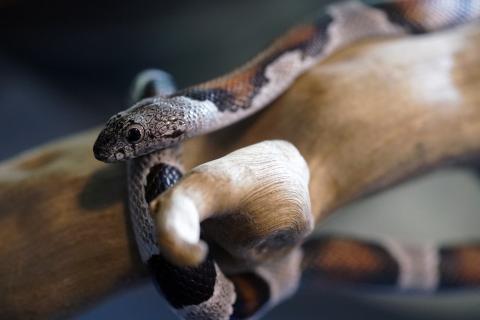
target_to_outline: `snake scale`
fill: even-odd
[[[213,80],[178,91],[163,74],[152,74],[139,78],[135,95],[136,103],[130,108],[111,117],[95,143],[94,152],[96,158],[104,162],[128,161],[128,185],[131,220],[142,260],[148,264],[164,296],[181,317],[188,319],[241,319],[257,317],[293,293],[298,285],[298,279],[302,270],[311,270],[329,278],[358,283],[396,285],[406,289],[430,290],[480,284],[480,279],[467,271],[468,256],[480,250],[476,245],[467,246],[436,248],[427,246],[414,248],[389,241],[375,243],[338,236],[327,236],[309,240],[278,261],[261,265],[245,271],[225,274],[209,254],[197,267],[177,266],[160,253],[155,224],[150,214],[150,202],[176,183],[183,175],[180,143],[191,137],[208,133],[233,124],[262,109],[284,92],[302,73],[334,52],[355,42],[368,38],[421,34],[439,30],[477,19],[480,14],[480,0],[399,0],[375,4],[352,1],[333,4],[313,23],[297,27],[278,39],[267,49],[239,69]]]

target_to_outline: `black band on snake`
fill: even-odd
[[[209,255],[199,267],[179,267],[171,264],[167,253],[160,252],[154,223],[149,211],[149,202],[173,185],[182,175],[178,145],[186,139],[226,127],[262,109],[284,92],[302,73],[334,52],[355,42],[369,38],[420,34],[439,30],[477,19],[480,14],[480,0],[441,1],[429,0],[410,1],[406,0],[370,5],[355,1],[345,2],[328,7],[324,15],[311,24],[298,27],[281,37],[270,47],[242,67],[222,77],[175,92],[163,75],[150,75],[150,80],[139,86],[134,94],[135,99],[144,98],[130,108],[115,115],[109,120],[94,145],[94,152],[97,159],[108,162],[128,160],[128,174],[129,202],[132,224],[142,259],[149,265],[162,292],[178,314],[187,319],[243,319],[259,315],[292,294],[297,287],[301,269],[313,270],[324,277],[357,283],[394,285],[407,290],[430,290],[480,284],[480,273],[471,271],[466,260],[480,257],[480,247],[473,245],[438,249],[430,246],[412,248],[392,241],[374,243],[332,236],[311,240],[271,263],[254,267],[249,272],[234,272],[226,275]],[[177,245],[173,239],[166,239],[162,247]]]

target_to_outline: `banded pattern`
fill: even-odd
[[[480,260],[480,245],[473,243],[461,243],[454,245],[436,247],[429,245],[407,245],[389,239],[369,241],[351,237],[336,235],[327,235],[306,241],[303,247],[305,254],[303,264],[303,269],[316,277],[348,284],[389,286],[393,289],[426,292],[456,288],[480,287],[480,274],[477,267]]]
[[[428,32],[454,26],[462,22],[477,18],[480,11],[480,2],[475,0],[456,1],[444,0],[424,0],[420,1],[398,1],[391,3],[380,3],[375,6],[382,10],[388,15],[389,19],[405,28],[411,33],[415,34]]]
[[[288,89],[295,79],[315,64],[331,54],[357,41],[369,38],[425,33],[453,26],[476,19],[480,14],[480,0],[460,0],[456,1],[442,0],[401,0],[372,5],[353,0],[333,5],[327,8],[326,12],[313,23],[295,28],[276,41],[267,49],[238,69],[221,77],[178,91],[167,96],[143,99],[131,108],[112,117],[100,134],[94,147],[95,156],[100,160],[109,162],[126,160],[174,145],[193,136],[203,134],[228,126],[262,109]],[[145,134],[134,141],[127,141],[128,129],[133,124]],[[152,92],[152,87],[142,89],[136,88],[134,94],[139,97]]]
[[[324,15],[312,24],[293,29],[264,52],[241,68],[224,76],[177,92],[170,95],[144,99],[135,106],[112,117],[95,143],[94,151],[97,158],[104,161],[133,160],[128,163],[129,177],[129,203],[133,228],[142,259],[150,266],[160,288],[174,309],[182,316],[189,319],[241,319],[259,315],[262,311],[278,303],[295,291],[301,269],[299,265],[301,253],[297,250],[278,265],[257,268],[246,273],[224,275],[218,265],[210,257],[196,269],[174,266],[160,255],[153,219],[150,215],[148,202],[176,182],[182,175],[178,149],[165,149],[195,135],[206,133],[232,124],[265,107],[287,89],[297,77],[333,52],[365,38],[424,33],[452,26],[475,19],[480,15],[480,1],[474,0],[420,0],[416,1],[396,1],[374,6],[351,1],[329,7]],[[437,249],[426,246],[415,248],[390,242],[375,243],[345,238],[327,237],[310,241],[303,246],[303,267],[325,277],[356,283],[398,285],[401,289],[432,290],[439,288],[479,284],[479,278],[470,263],[480,258],[480,248],[472,246]],[[140,138],[130,142],[124,135],[132,125],[140,132]],[[163,93],[151,88],[139,88],[138,96]]]
[[[348,236],[332,235],[324,235],[308,240],[302,247],[302,257],[301,266],[297,271],[299,276],[304,270],[312,278],[358,286],[377,286],[388,287],[394,290],[408,290],[420,292],[431,292],[444,289],[472,287],[480,287],[480,274],[476,267],[480,259],[480,245],[466,244],[437,248],[429,245],[406,245],[389,239],[370,241]],[[244,319],[252,316],[272,304],[273,297],[278,294],[272,281],[262,269],[224,275],[210,256],[200,267],[177,267],[158,254],[154,254],[147,260],[155,280],[166,299],[178,313],[192,319],[215,319],[221,314],[229,314],[231,319]],[[149,197],[154,197],[173,185],[181,176],[180,170],[170,165],[160,164],[153,167],[146,179],[145,190],[155,190]],[[284,272],[273,272],[282,277],[286,277]],[[289,263],[281,262],[282,266]],[[232,301],[228,304],[222,302]]]
[[[442,288],[475,287],[480,285],[480,273],[478,272],[478,268],[480,261],[480,244],[472,244],[456,246],[447,246],[440,249],[439,253],[440,259],[439,268],[440,280],[439,280],[441,289]]]
[[[288,32],[285,36],[278,40],[269,48],[244,66],[233,72],[225,76],[177,92],[172,96],[185,96],[193,99],[202,101],[207,100],[212,101],[221,112],[227,111],[231,112],[235,112],[241,109],[248,109],[252,105],[254,97],[260,92],[261,88],[270,81],[267,75],[267,68],[287,55],[300,51],[300,59],[304,60],[315,56],[319,54],[323,45],[327,40],[326,30],[331,21],[330,16],[325,16],[314,24],[300,26]],[[293,65],[289,64],[284,66],[284,73],[296,72],[296,70],[292,70]]]
[[[361,39],[382,36],[389,36],[407,34],[419,34],[454,26],[476,18],[480,13],[480,2],[467,0],[456,1],[442,0],[425,0],[413,1],[404,0],[376,4],[371,6],[355,1],[350,1],[329,7],[326,12],[313,23],[295,28],[279,39],[263,52],[240,68],[224,76],[176,92],[171,96],[183,96],[200,101],[212,101],[220,112],[230,112],[235,113],[242,110],[257,109],[267,105],[285,90],[294,80],[314,63],[320,60],[332,52]],[[268,86],[268,90],[262,89]]]

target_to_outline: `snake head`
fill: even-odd
[[[156,150],[163,149],[178,143],[184,139],[187,128],[187,122],[185,118],[185,109],[182,104],[177,103],[175,98],[161,97],[155,97],[142,100],[134,106],[111,117],[104,128],[100,133],[94,145],[93,150],[95,156],[99,161],[110,162],[122,161],[138,157]]]

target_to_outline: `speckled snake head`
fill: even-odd
[[[93,150],[96,159],[106,162],[113,162],[122,161],[138,157],[151,152],[169,147],[182,141],[186,135],[187,127],[184,108],[180,105],[176,104],[175,98],[156,97],[145,99],[136,104],[132,107],[115,115],[109,119],[105,127],[100,133],[94,145]]]

